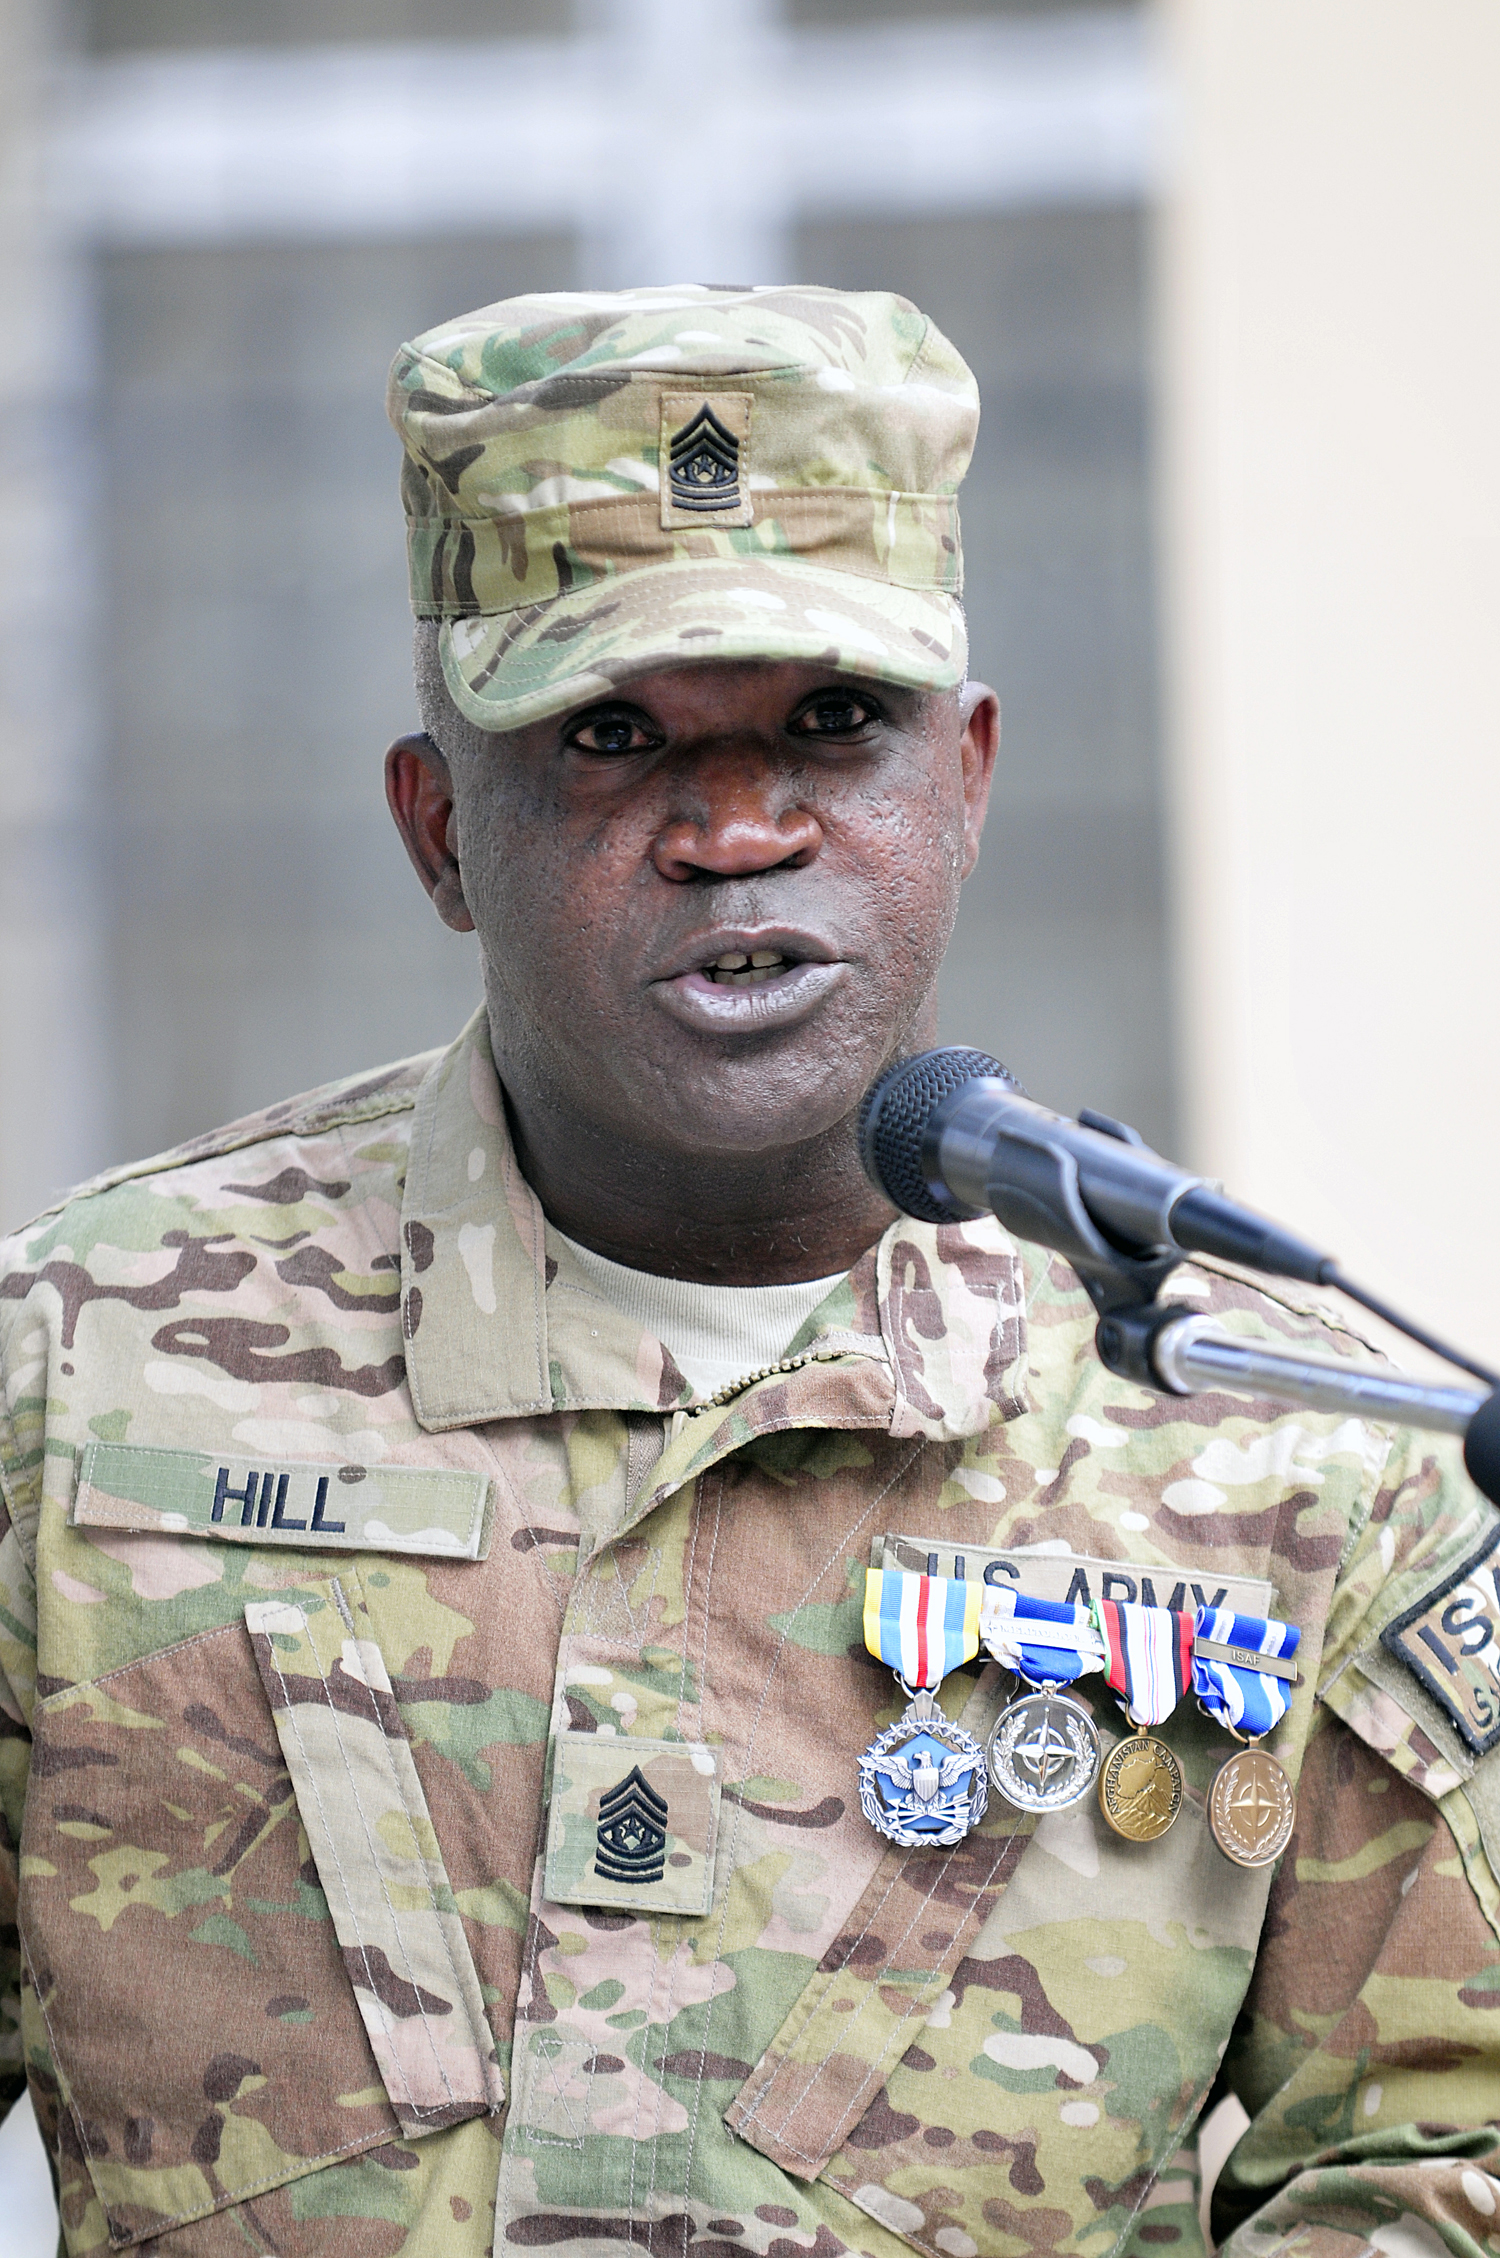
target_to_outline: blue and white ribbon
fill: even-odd
[[[984,1586],[979,1618],[980,1638],[990,1655],[1033,1687],[1062,1685],[1102,1666],[1105,1649],[1088,1608],[1030,1597],[1006,1586]]]
[[[1300,1641],[1300,1629],[1279,1621],[1237,1614],[1229,1608],[1202,1608],[1197,1613],[1193,1653],[1193,1690],[1203,1707],[1216,1721],[1248,1739],[1259,1739],[1277,1726],[1287,1713],[1298,1672],[1292,1659]]]

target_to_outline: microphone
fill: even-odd
[[[1134,1130],[1093,1111],[1071,1120],[1031,1100],[1001,1063],[980,1051],[944,1047],[899,1062],[880,1076],[862,1103],[858,1132],[862,1163],[874,1184],[903,1212],[931,1223],[957,1222],[992,1211],[1013,1234],[1055,1249],[1086,1273],[1117,1266],[1120,1259],[1149,1262],[1201,1252],[1256,1270],[1315,1284],[1335,1283],[1335,1259],[1151,1151]]]
[[[903,1213],[934,1224],[961,1222],[991,1212],[1016,1236],[1058,1251],[1073,1265],[1100,1314],[1095,1343],[1102,1362],[1121,1376],[1180,1395],[1216,1385],[1252,1394],[1262,1389],[1323,1409],[1348,1408],[1466,1434],[1466,1462],[1478,1487],[1500,1504],[1500,1375],[1418,1325],[1344,1274],[1334,1258],[1153,1152],[1133,1129],[1091,1110],[1072,1120],[1034,1102],[999,1061],[976,1050],[943,1047],[897,1062],[877,1080],[861,1104],[857,1132],[861,1162],[874,1185]],[[1157,1303],[1157,1291],[1180,1259],[1194,1253],[1340,1291],[1432,1352],[1475,1376],[1492,1392],[1487,1400],[1374,1372],[1299,1358],[1226,1336],[1183,1305]]]

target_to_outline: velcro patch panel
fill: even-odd
[[[719,1763],[715,1752],[704,1745],[631,1736],[564,1732],[555,1736],[552,1796],[547,1842],[545,1895],[555,1903],[602,1907],[640,1913],[707,1914],[712,1901],[714,1851],[720,1800]]]
[[[1380,1637],[1387,1650],[1405,1664],[1453,1720],[1466,1745],[1481,1756],[1500,1743],[1500,1522],[1486,1532],[1483,1543],[1442,1582],[1387,1626]]]

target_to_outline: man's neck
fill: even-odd
[[[507,1089],[507,1109],[520,1169],[557,1230],[619,1264],[665,1277],[719,1285],[774,1285],[823,1278],[851,1268],[891,1222],[895,1210],[867,1181],[858,1163],[852,1119],[801,1145],[762,1154],[705,1155],[639,1150],[532,1101],[519,1103]]]

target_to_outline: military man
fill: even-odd
[[[970,2258],[1200,2247],[1193,2129],[1221,2091],[1249,2112],[1214,2218],[1242,2258],[1500,2250],[1500,1798],[1485,1705],[1499,1669],[1489,1509],[1426,1441],[1230,1398],[1157,1398],[1102,1369],[1077,1278],[993,1224],[897,1217],[860,1171],[852,1125],[863,1090],[892,1059],[933,1041],[935,978],[979,833],[998,729],[994,698],[967,683],[956,496],[978,416],[973,379],[949,343],[907,302],[825,289],[671,290],[513,300],[461,318],[400,351],[389,399],[403,441],[423,734],[391,750],[390,804],[439,915],[478,934],[486,1003],[448,1050],[322,1089],[92,1184],[15,1235],[0,1269],[0,1670],[12,2097],[28,2081],[56,2171],[69,2252],[605,2255]],[[1328,1324],[1205,1264],[1173,1285],[1237,1330],[1360,1352]],[[1265,1713],[1213,1710],[1214,1654],[1232,1677],[1246,1625]],[[1021,1637],[1024,1606],[1050,1627],[1064,1698]],[[1249,1737],[1277,1760],[1234,1774]]]

